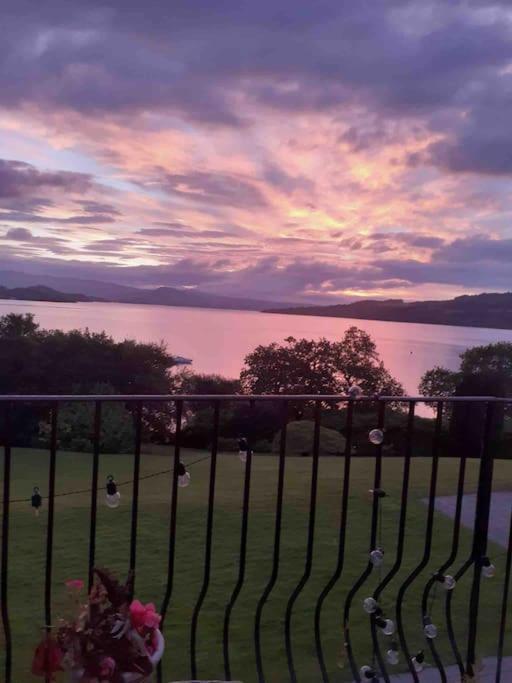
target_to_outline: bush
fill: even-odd
[[[273,444],[271,440],[261,439],[263,440],[256,441],[253,445],[253,450],[256,454],[261,453],[269,453],[273,452]]]
[[[94,446],[93,439],[94,405],[90,403],[78,402],[69,402],[62,405],[58,415],[58,445],[59,449],[81,452],[91,452]],[[102,406],[100,440],[100,450],[109,453],[132,453],[134,449],[134,427],[132,414],[122,403],[114,402],[105,402]],[[39,446],[48,447],[50,443],[50,425],[46,420],[39,423]],[[108,385],[97,385],[98,393],[110,393],[111,389]]]
[[[314,422],[309,420],[289,422],[287,429],[287,454],[292,455],[312,455],[313,450]],[[332,429],[320,427],[320,455],[338,455],[344,453],[345,447],[345,439],[342,434]],[[273,452],[279,452],[281,432],[278,432],[274,438],[272,448]]]
[[[225,437],[218,437],[218,450],[225,452],[238,452],[239,448],[239,440],[235,438]]]

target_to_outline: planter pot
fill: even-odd
[[[156,643],[156,648],[153,654],[148,656],[154,671],[164,652],[165,642],[162,634],[159,629],[155,631]],[[131,672],[122,673],[124,683],[146,683],[150,681],[152,673],[147,677],[143,677],[139,674]],[[83,669],[74,669],[69,672],[69,683],[82,683]]]

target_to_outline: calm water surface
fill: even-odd
[[[87,327],[93,331],[106,331],[117,339],[131,338],[141,341],[165,341],[170,352],[193,359],[192,368],[199,372],[216,373],[231,377],[238,377],[245,355],[258,345],[282,340],[288,336],[311,338],[325,337],[331,340],[340,339],[346,329],[353,324],[365,329],[375,340],[382,359],[392,374],[401,381],[408,393],[416,395],[419,380],[424,372],[438,364],[454,369],[458,367],[458,355],[468,347],[499,341],[512,341],[512,330],[501,330],[341,319],[323,317],[265,314],[257,312],[102,303],[61,303],[0,301],[0,315],[10,312],[32,312],[42,327],[67,330]]]

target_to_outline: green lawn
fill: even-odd
[[[223,614],[237,577],[244,467],[236,455],[221,454],[218,461],[211,582],[199,622],[198,657],[200,677],[223,677],[222,650]],[[178,519],[174,592],[166,624],[165,682],[190,676],[190,618],[202,583],[209,463],[208,459],[191,467],[192,485],[179,491]],[[14,683],[34,680],[29,673],[31,655],[44,621],[43,597],[47,509],[36,519],[28,503],[11,506],[11,538],[9,560],[9,603],[14,645]],[[255,607],[271,572],[278,458],[274,456],[256,456],[254,460],[246,579],[232,618],[232,675],[248,683],[256,681],[253,632]],[[284,616],[287,600],[303,572],[307,535],[311,459],[290,457],[287,462],[280,576],[264,612],[262,638],[266,678],[271,683],[288,680],[284,642]],[[335,568],[337,550],[340,494],[343,476],[343,458],[321,458],[320,465],[314,560],[311,578],[295,606],[293,621],[293,650],[300,683],[314,683],[320,679],[314,646],[313,611],[318,595]],[[367,563],[370,507],[368,493],[373,475],[373,458],[353,459],[345,572],[325,604],[322,623],[325,653],[332,682],[351,680],[347,663],[343,665],[341,619],[345,593]],[[170,474],[141,481],[136,595],[159,606],[166,588]],[[53,589],[55,618],[66,609],[63,582],[69,578],[86,578],[88,550],[89,493],[56,499]],[[402,570],[386,591],[383,606],[392,617],[395,592],[406,574],[416,565],[423,550],[426,508],[420,499],[427,495],[431,461],[418,457],[413,461],[407,525],[408,530]],[[125,485],[120,509],[107,509],[100,492],[97,533],[97,563],[124,574],[128,566],[131,490]],[[439,515],[436,520],[432,563],[407,595],[406,612],[410,648],[417,649],[424,645],[419,616],[418,596],[428,575],[449,555],[452,523]],[[502,549],[491,545],[489,552],[499,570],[495,579],[483,582],[479,648],[481,655],[495,653],[505,557]],[[34,484],[47,493],[48,455],[45,451],[15,449],[13,453],[11,497],[29,497]],[[403,459],[388,458],[383,465],[383,485],[389,495],[384,499],[383,541],[386,552],[385,571],[394,561]],[[57,492],[89,487],[91,471],[91,455],[59,453],[57,464]],[[362,590],[353,604],[351,627],[356,655],[361,665],[371,658],[368,618],[361,608],[362,599],[371,593],[377,575]],[[132,457],[101,455],[100,482],[111,472],[118,481],[131,478]],[[468,580],[458,584],[454,598],[455,623],[462,639],[467,631]],[[439,494],[455,493],[458,463],[447,458],[440,465]],[[167,456],[143,454],[141,475],[171,467],[171,450]],[[512,489],[512,462],[496,463],[496,488]],[[438,644],[444,653],[450,652],[441,616],[442,595],[435,604],[434,617],[440,629]],[[471,535],[464,531],[456,567],[468,556]],[[477,463],[468,464],[467,490],[475,490]],[[204,452],[184,451],[185,463],[204,456]]]

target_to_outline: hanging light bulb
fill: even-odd
[[[382,430],[380,429],[374,429],[369,432],[369,437],[368,437],[370,442],[375,445],[380,445],[383,443],[384,439],[384,434]]]
[[[386,493],[383,489],[379,488],[375,489],[370,489],[369,492],[373,497],[380,498],[386,497]]]
[[[241,461],[241,462],[245,463],[247,459],[248,451],[249,450],[248,443],[246,438],[240,438],[239,441],[239,457]]]
[[[31,497],[31,505],[34,510],[35,516],[39,516],[41,505],[42,507],[42,497],[40,493],[39,487],[35,486]]]
[[[371,614],[375,613],[376,612],[378,608],[378,604],[376,600],[372,597],[367,597],[363,602],[363,608],[366,613]]]
[[[482,560],[482,573],[485,578],[493,578],[496,573],[496,569],[494,565],[493,565],[488,557],[484,557]]]
[[[363,395],[363,391],[361,387],[356,384],[354,384],[350,386],[348,390],[348,394],[349,398],[354,400],[358,399]]]
[[[384,560],[384,551],[380,548],[376,548],[370,552],[370,561],[373,566],[378,567],[382,565]]]
[[[393,641],[390,646],[386,653],[386,658],[389,664],[394,665],[398,664],[399,660],[399,649],[397,641]]]
[[[183,488],[189,486],[191,478],[189,473],[186,469],[184,464],[180,461],[178,465],[178,486]]]
[[[450,591],[454,589],[456,585],[456,581],[453,576],[449,575],[448,574],[444,575],[439,572],[435,574],[435,580],[442,584],[445,590]]]
[[[376,672],[371,666],[365,665],[363,666],[362,666],[360,670],[360,677],[366,680],[375,680],[376,678]]]
[[[424,653],[421,649],[412,659],[411,661],[415,671],[419,674],[423,669],[423,667],[425,659]]]
[[[106,488],[106,495],[105,497],[106,501],[106,505],[110,508],[117,508],[120,504],[120,500],[121,496],[117,488],[113,475],[108,475],[107,479]]]
[[[393,621],[385,618],[379,615],[375,620],[376,625],[380,628],[385,635],[392,635],[395,631],[395,625]]]
[[[425,636],[429,639],[435,639],[438,634],[438,630],[436,626],[432,622],[431,618],[427,616],[428,617],[424,617],[423,624],[424,622],[424,632]]]

